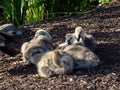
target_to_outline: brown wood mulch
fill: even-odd
[[[23,31],[23,35],[19,37],[15,38],[17,39],[17,43],[11,43],[11,46],[19,52],[15,57],[12,57],[2,52],[0,52],[0,90],[120,90],[120,2],[119,0],[116,2],[114,2],[107,4],[102,5],[99,9],[88,12],[87,13],[75,16],[61,16],[49,19],[44,21],[32,23],[32,24],[22,27],[21,30]],[[74,32],[75,27],[78,27],[76,26],[81,26],[88,32],[92,33],[95,38],[97,43],[97,47],[95,51],[96,54],[100,57],[101,61],[101,65],[95,68],[84,70],[74,71],[74,73],[69,75],[62,75],[45,79],[38,76],[35,65],[28,65],[27,63],[23,63],[21,58],[22,56],[20,52],[20,48],[23,42],[30,40],[34,35],[35,31],[39,29],[40,28],[42,28],[46,30],[52,35],[53,39],[53,44],[55,47],[59,44],[63,42],[65,37],[65,34],[70,32]]]

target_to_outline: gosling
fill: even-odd
[[[64,51],[68,54],[72,56],[74,59],[75,65],[75,69],[86,69],[95,67],[99,65],[100,61],[99,57],[92,51],[86,47],[85,47],[81,45],[80,46],[78,42],[77,44],[73,44],[68,46],[66,48],[65,47],[63,51]]]
[[[46,78],[51,77],[57,75],[59,75],[68,74],[72,72],[74,68],[74,61],[72,57],[65,52],[64,52],[60,50],[52,50],[54,51],[50,51],[43,54],[42,53],[42,57],[39,53],[35,55],[30,59],[32,59],[36,61],[34,62],[37,67],[38,73],[40,77],[42,77]]]
[[[21,47],[21,52],[23,56],[23,60],[29,62],[29,63],[33,63],[33,61],[30,61],[30,57],[32,57],[29,55],[33,55],[37,53],[44,53],[48,51],[53,50],[53,46],[52,43],[51,38],[48,37],[43,35],[39,35],[38,37],[32,39],[28,42],[23,43],[23,45]]]
[[[74,43],[80,42],[82,45],[92,50],[93,52],[95,50],[96,46],[95,38],[90,34],[85,32],[83,28],[81,27],[76,27],[74,34],[77,40],[74,41]]]

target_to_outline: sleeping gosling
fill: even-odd
[[[34,38],[38,38],[37,37],[42,35],[45,36],[50,40],[52,40],[52,38],[50,34],[46,31],[42,29],[38,29],[40,30],[37,30],[34,36]]]
[[[78,42],[77,44],[73,44],[68,46],[66,48],[65,47],[63,51],[64,51],[68,54],[72,56],[74,59],[75,65],[75,69],[86,69],[95,67],[99,65],[100,61],[99,57],[89,49],[81,45],[80,46]]]
[[[30,62],[30,58],[29,60],[31,54],[32,56],[34,52],[34,54],[37,53],[44,53],[48,51],[53,50],[52,42],[51,39],[48,38],[48,37],[41,35],[37,37],[32,39],[28,42],[23,43],[23,45],[21,47],[21,52],[23,56],[23,60],[28,62],[31,63],[33,62],[31,60]]]
[[[35,58],[37,62],[35,62],[37,67],[38,73],[40,77],[44,77],[45,78],[57,75],[66,74],[68,74],[72,72],[74,68],[74,61],[72,57],[66,53],[60,50],[53,50],[55,51],[50,51],[43,54],[42,55],[42,56],[39,54],[34,55],[31,59],[35,60]]]

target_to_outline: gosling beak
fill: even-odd
[[[68,44],[69,46],[71,43],[69,39]]]
[[[81,36],[79,33],[77,40],[78,42],[80,40]]]
[[[71,42],[72,38],[71,38],[67,41],[68,45],[69,45],[73,44]]]

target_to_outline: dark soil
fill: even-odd
[[[0,90],[120,90],[120,1],[118,0],[117,2],[113,2],[108,4],[102,5],[99,9],[93,10],[83,14],[75,16],[61,16],[40,22],[36,22],[26,26],[24,26],[20,29],[23,30],[23,35],[19,37],[15,38],[17,39],[17,43],[12,43],[13,48],[19,51],[19,53],[14,57],[12,57],[2,52],[0,52]],[[33,65],[29,65],[26,63],[22,62],[22,55],[20,52],[20,46],[21,48],[22,43],[31,39],[34,35],[35,31],[39,29],[40,28],[42,28],[48,31],[52,35],[53,39],[53,44],[55,47],[59,44],[64,41],[65,35],[65,34],[70,32],[74,32],[75,27],[78,27],[76,26],[81,26],[88,32],[92,33],[95,38],[97,43],[97,47],[95,51],[95,52],[100,58],[102,63],[98,67],[86,70],[84,70],[74,71],[74,73],[69,75],[64,75],[48,78],[47,79],[39,77],[37,73],[36,67]]]

